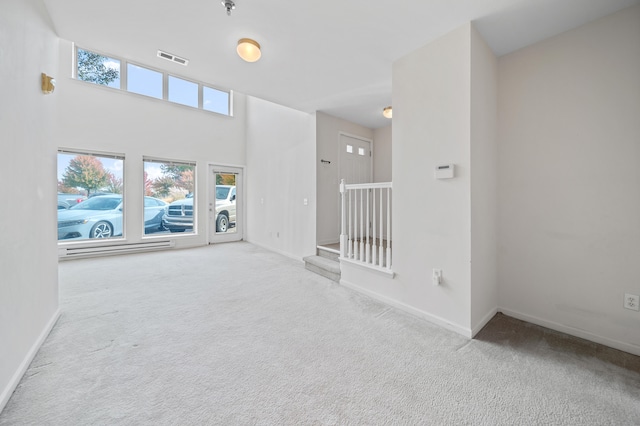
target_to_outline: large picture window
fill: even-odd
[[[145,234],[163,231],[173,233],[195,233],[196,208],[195,189],[195,174],[196,170],[195,163],[189,162],[161,160],[144,158],[144,174],[145,218]],[[162,203],[162,207],[157,207],[154,211],[151,203]]]
[[[86,153],[67,151],[59,151],[57,171],[58,189],[58,240],[63,241],[114,238],[123,236],[123,221],[124,207],[123,198],[124,178],[123,174],[124,164],[124,156],[120,155]]]

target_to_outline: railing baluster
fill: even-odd
[[[372,216],[373,214],[372,223],[372,244],[371,263],[376,266],[376,247],[377,249],[376,240],[376,231],[377,227],[376,216],[376,189],[372,189]]]
[[[387,191],[387,248],[386,252],[387,254],[386,261],[386,265],[387,269],[391,269],[391,187]]]
[[[352,210],[352,190],[348,190],[348,198],[349,202],[348,215],[349,220],[348,241],[348,252],[347,257],[352,259],[353,255],[353,247],[352,234],[353,236],[352,229],[352,216],[351,218]]]
[[[369,201],[370,203],[369,197],[370,189],[365,189],[366,197],[366,221],[365,225],[366,231],[365,262],[370,264],[370,242],[369,240],[370,216],[369,207],[370,209]]]
[[[342,207],[341,218],[340,252],[342,257],[360,263],[365,266],[381,269],[391,270],[392,264],[392,237],[391,220],[392,204],[391,183],[354,184],[348,185],[342,179],[340,187]]]

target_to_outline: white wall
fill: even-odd
[[[379,128],[374,130],[373,139],[374,140],[373,147],[373,172],[374,182],[391,182],[392,178],[392,126],[390,125],[385,127]]]
[[[474,28],[469,23],[395,62],[393,66],[394,121],[392,130],[393,226],[393,270],[397,276],[392,279],[348,265],[342,264],[342,283],[471,338],[497,312],[496,247],[496,58]],[[437,180],[433,177],[436,165],[455,164],[454,179]],[[432,269],[442,269],[444,282],[439,286],[433,286]]]
[[[253,243],[300,260],[304,257],[315,253],[316,205],[316,181],[315,116],[252,97],[247,97],[247,186],[247,224],[246,239]]]
[[[497,59],[489,47],[472,25],[471,30],[471,131],[470,135],[471,161],[470,179],[471,189],[471,326],[474,335],[496,314],[498,302],[497,259],[497,227],[496,223],[497,211]]]
[[[51,119],[53,111],[60,108],[58,93],[43,95],[40,88],[40,74],[44,72],[54,77],[58,76],[57,59],[57,40],[42,0],[3,0],[0,4],[0,136],[4,159],[1,172],[0,198],[6,202],[0,223],[2,242],[0,246],[0,270],[2,274],[0,285],[0,412],[5,405],[37,350],[58,317],[58,284],[56,246],[57,230],[55,218],[55,189],[56,149],[51,136]]]
[[[196,199],[197,209],[197,235],[170,235],[177,240],[177,246],[190,246],[206,244],[207,238],[207,210],[206,195],[207,163],[245,165],[245,96],[234,92],[234,116],[230,117],[207,112],[168,102],[75,80],[71,78],[72,45],[69,41],[60,41],[60,68],[57,91],[60,104],[57,113],[54,140],[59,147],[125,154],[125,221],[127,242],[139,242],[142,238],[142,202],[143,156],[178,160],[195,161],[197,165]],[[99,50],[99,46],[85,46]],[[117,56],[119,52],[106,52]]]
[[[468,24],[396,61],[393,65],[393,207],[393,268],[398,276],[385,292],[390,297],[427,313],[442,324],[463,334],[469,335],[470,313],[470,169],[471,165],[470,138],[470,38],[471,26]],[[455,163],[457,177],[447,180],[434,180],[434,169],[437,164]],[[444,284],[433,287],[431,277],[433,268],[443,269]]]
[[[319,244],[339,242],[341,214],[339,185],[340,181],[340,140],[338,135],[342,132],[372,140],[374,135],[373,130],[361,126],[317,111],[316,116],[316,132],[317,168],[318,172],[317,179],[317,240]],[[330,164],[324,164],[319,161],[324,160],[330,161]],[[376,155],[374,146],[374,156]]]
[[[517,317],[640,355],[640,313],[623,309],[623,293],[640,293],[640,7],[635,6],[501,58],[499,62],[499,268],[499,303],[502,310]]]

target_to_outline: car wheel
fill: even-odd
[[[219,232],[227,232],[228,226],[228,220],[227,216],[223,214],[219,214],[217,219],[216,222],[216,231]]]
[[[90,233],[90,238],[110,238],[113,234],[113,229],[112,225],[107,222],[101,221],[93,226]]]

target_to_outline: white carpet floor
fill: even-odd
[[[389,424],[454,425],[640,425],[640,360],[633,356],[498,315],[475,340],[469,340],[353,292],[306,270],[303,264],[244,242],[191,249],[73,261],[60,263],[61,317],[0,416],[0,425],[384,425]]]

